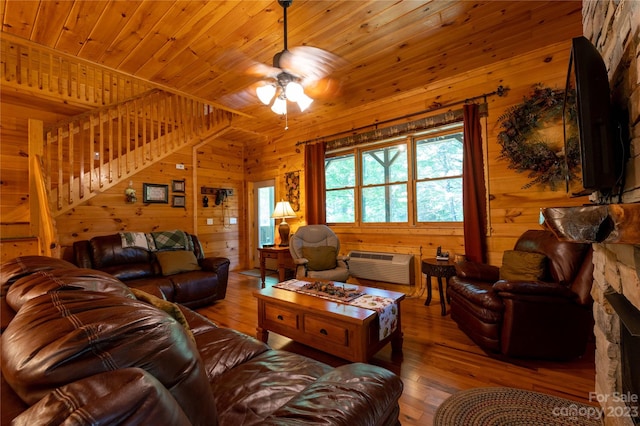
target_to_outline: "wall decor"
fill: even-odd
[[[174,192],[178,192],[182,193],[185,192],[185,181],[183,180],[173,180],[172,183],[172,191]]]
[[[143,203],[168,203],[168,185],[164,184],[155,184],[143,183]]]
[[[547,124],[562,121],[565,95],[564,90],[555,90],[536,83],[533,87],[533,92],[518,105],[512,107],[504,114],[498,118],[498,122],[503,130],[498,134],[498,141],[502,148],[500,158],[506,159],[511,163],[508,168],[515,169],[518,173],[527,172],[532,181],[522,187],[527,190],[535,185],[548,186],[553,190],[564,183],[567,175],[573,180],[578,179],[575,170],[580,163],[580,157],[577,132],[577,116],[575,108],[575,90],[567,94],[568,118],[566,127],[567,135],[566,148],[560,135],[559,142],[546,140],[537,133]],[[562,145],[560,149],[554,148]]]
[[[172,207],[185,207],[186,205],[186,197],[182,195],[173,195],[172,202]]]
[[[296,212],[300,210],[300,171],[293,171],[285,174],[285,180],[287,196],[289,201],[292,208]]]
[[[129,185],[125,190],[125,199],[127,203],[135,203],[137,200],[136,191],[134,187],[133,186],[133,181],[129,181]]]

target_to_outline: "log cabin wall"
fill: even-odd
[[[244,188],[242,166],[242,147],[225,141],[207,140],[194,147],[185,148],[154,164],[131,178],[139,200],[133,204],[125,202],[125,191],[129,182],[123,182],[95,197],[88,202],[57,218],[57,227],[64,258],[70,259],[72,242],[100,235],[107,235],[122,231],[133,231],[148,232],[175,229],[180,229],[198,235],[206,255],[228,257],[231,261],[231,268],[236,269],[245,262],[239,249],[243,236],[240,228],[245,221],[239,220],[234,226],[228,222],[231,217],[242,217]],[[144,183],[168,185],[168,204],[144,203],[142,193]],[[234,193],[222,204],[216,207],[214,197],[210,196],[209,208],[202,207],[201,186],[232,189]],[[185,193],[172,191],[173,180],[185,180]],[[185,196],[185,207],[172,207],[173,196]],[[213,225],[207,225],[207,218],[213,219]],[[175,168],[177,164],[184,165],[184,169]]]
[[[507,97],[489,96],[488,100],[488,117],[485,122],[485,142],[487,149],[487,180],[489,196],[489,214],[488,259],[491,264],[500,265],[503,251],[513,247],[517,238],[527,229],[539,229],[539,208],[546,206],[563,206],[580,205],[588,201],[585,197],[571,198],[563,188],[555,191],[537,186],[527,189],[521,188],[532,179],[509,168],[508,161],[500,159],[500,146],[497,141],[499,131],[498,118],[511,107],[518,104],[531,93],[533,84],[541,83],[551,88],[564,89],[567,74],[570,45],[570,37],[567,42],[547,46],[519,57],[433,83],[421,90],[405,93],[356,109],[340,117],[317,117],[316,126],[299,129],[290,127],[279,139],[247,147],[247,179],[253,181],[277,178],[276,199],[285,193],[284,174],[289,171],[304,170],[303,148],[295,143],[367,125],[427,109],[435,102],[446,104],[495,91],[499,84],[510,88]],[[390,226],[353,226],[336,225],[332,227],[341,240],[341,252],[346,253],[353,249],[405,253],[416,255],[416,276],[420,277],[419,266],[421,258],[434,257],[437,246],[442,246],[443,250],[459,254],[464,253],[463,232],[461,227],[444,227],[438,228]],[[293,231],[305,223],[304,210],[304,182],[302,182],[301,211],[297,219],[287,220]],[[283,125],[275,117],[273,126]],[[561,137],[556,127],[556,138]]]
[[[248,142],[242,138],[220,138],[174,154],[131,178],[139,192],[139,202],[133,205],[124,204],[126,181],[106,191],[86,204],[59,218],[57,226],[61,245],[68,248],[73,240],[114,232],[120,229],[147,231],[158,225],[166,229],[177,227],[200,234],[209,254],[228,255],[234,269],[251,266],[247,215],[250,183],[275,178],[277,185],[276,199],[284,195],[284,173],[304,170],[302,148],[296,142],[312,139],[427,109],[435,102],[445,105],[495,90],[498,85],[509,87],[508,97],[489,97],[488,118],[485,123],[488,167],[487,179],[489,194],[489,261],[499,265],[504,250],[512,247],[516,239],[524,230],[538,227],[539,207],[554,205],[576,205],[584,203],[585,199],[570,199],[564,191],[550,191],[546,188],[521,189],[531,179],[508,168],[508,162],[499,159],[497,118],[531,92],[532,84],[539,83],[562,89],[566,77],[570,38],[581,33],[581,17],[577,13],[572,16],[576,25],[555,26],[552,32],[563,35],[567,42],[540,44],[539,49],[484,67],[462,72],[446,67],[447,51],[442,51],[442,63],[435,62],[430,66],[450,70],[450,77],[432,81],[417,90],[405,91],[395,88],[395,95],[377,101],[375,92],[367,93],[361,105],[338,117],[314,114],[313,107],[305,113],[313,121],[298,128],[292,125],[287,132],[280,117],[272,116],[272,127],[281,129],[280,134],[264,139],[258,135]],[[454,253],[464,252],[462,228],[354,227],[336,227],[346,252],[354,248],[412,253],[419,258],[432,256],[437,246]],[[17,169],[13,174],[21,179],[21,139],[27,131],[10,129],[26,128],[26,118],[35,117],[50,122],[76,114],[72,106],[63,104],[38,106],[42,101],[36,97],[13,102],[3,85],[2,108],[2,132],[13,133],[5,151],[5,138],[2,144],[3,191],[2,210],[3,232],[7,223],[20,224],[20,208],[14,213],[12,207],[28,197],[16,182],[17,189],[8,192],[18,194],[5,203],[4,169],[8,163]],[[170,184],[174,178],[187,181],[186,209],[171,208],[170,204],[144,206],[141,200],[142,182]],[[239,224],[227,228],[217,207],[201,208],[201,195],[196,193],[200,186],[225,187],[234,183],[235,195],[228,199],[230,218],[237,214]],[[304,193],[302,191],[300,217],[289,221],[294,229],[304,222]],[[107,65],[118,62],[112,59],[124,52],[114,52]],[[185,170],[176,170],[175,163],[185,163]],[[206,225],[206,218],[213,218],[214,225]],[[544,41],[540,32],[531,37]],[[178,69],[181,63],[177,62],[170,69]],[[385,89],[383,93],[390,93],[394,87]]]

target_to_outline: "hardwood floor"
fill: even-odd
[[[522,360],[504,360],[489,356],[475,345],[456,325],[449,316],[441,317],[438,290],[434,289],[434,299],[429,306],[424,306],[424,297],[409,296],[402,303],[402,322],[404,341],[402,357],[392,359],[390,344],[376,354],[370,362],[388,369],[401,376],[404,384],[404,390],[400,402],[400,422],[406,426],[430,425],[437,408],[446,398],[457,391],[471,388],[493,386],[507,386],[536,391],[594,405],[588,401],[589,392],[594,391],[595,374],[593,344],[583,358],[570,362],[557,362]],[[260,288],[260,278],[231,272],[229,278],[226,298],[198,311],[221,326],[232,328],[255,337],[257,322],[257,302],[251,293]],[[335,366],[348,362],[302,345],[270,332],[269,343],[272,347],[302,354]],[[410,294],[414,290],[406,286],[379,283],[363,282],[366,286],[376,286]],[[266,285],[276,284],[276,278],[267,277]]]

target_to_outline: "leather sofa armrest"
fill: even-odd
[[[218,299],[224,299],[228,283],[228,279],[230,263],[229,259],[221,257],[206,257],[198,261],[203,270],[213,272],[216,274],[218,282],[218,287],[216,293]]]
[[[402,392],[403,386],[401,379],[391,372],[383,368],[363,363],[355,363],[341,366],[329,372],[310,385],[265,419],[262,425],[327,424],[329,419],[335,419],[337,423],[353,426],[364,426],[397,423],[391,421],[394,417],[397,421],[398,409],[398,400]]]
[[[92,269],[93,267],[92,262],[90,256],[91,251],[90,242],[87,240],[81,240],[73,243],[74,262],[78,267],[83,268],[87,268]]]
[[[200,260],[199,259],[199,264],[202,269],[207,271],[216,272],[224,272],[225,269],[227,273],[228,271],[230,262],[229,259],[221,257],[206,257]]]
[[[572,299],[577,298],[577,295],[567,287],[561,284],[538,281],[516,281],[500,280],[494,284],[493,289],[498,292],[498,295],[503,298],[508,297],[514,298],[519,295],[526,296],[534,296],[555,297],[565,299]]]
[[[306,265],[309,261],[308,259],[304,258],[298,258],[293,260],[296,265]]]
[[[350,260],[350,256],[348,255],[338,255],[337,258],[337,260],[341,261],[345,261],[346,262]]]
[[[188,418],[168,390],[150,374],[140,368],[127,368],[94,375],[63,386],[45,395],[42,399],[13,419],[12,424],[16,426],[61,423],[89,417],[95,422],[101,424],[111,423],[117,418],[121,423],[132,424],[152,424],[191,425]]]
[[[492,265],[468,261],[464,261],[456,263],[456,274],[459,278],[466,279],[474,279],[493,283],[499,280],[499,268]]]

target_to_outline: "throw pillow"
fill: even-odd
[[[179,307],[175,304],[143,291],[132,287],[131,290],[137,299],[147,303],[167,313],[183,326],[188,336],[195,341],[195,337],[193,335],[188,322]]]
[[[309,260],[307,266],[309,270],[316,271],[334,269],[337,265],[337,259],[336,261],[337,253],[336,248],[332,246],[319,246],[317,247],[302,247],[302,253],[303,257]]]
[[[503,262],[500,271],[500,280],[507,280],[534,281],[542,280],[546,277],[547,267],[547,257],[540,253],[511,250],[506,250],[503,255]]]
[[[168,276],[182,272],[192,271],[201,269],[196,258],[194,253],[192,251],[180,250],[175,251],[169,251],[157,252],[156,256],[164,276]]]

